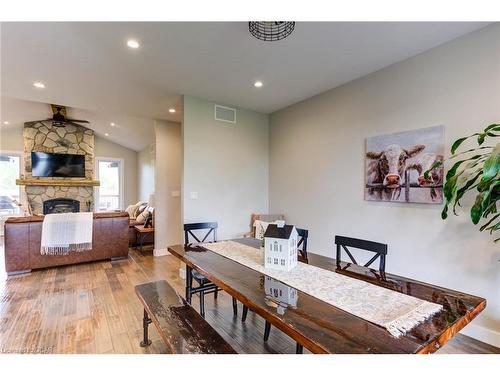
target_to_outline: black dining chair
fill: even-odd
[[[302,229],[297,228],[298,236],[297,251],[298,249],[298,260],[307,263],[308,260],[307,255],[308,234],[308,230]],[[264,341],[268,341],[270,333],[271,325],[266,319],[265,323],[264,336]],[[244,304],[242,315],[242,323],[246,320],[248,309]],[[296,346],[296,353],[300,355],[303,351],[303,346],[297,343]]]
[[[218,292],[220,289],[208,279],[197,271],[186,265],[186,299],[189,304],[191,304],[192,295],[198,293],[199,293],[200,303],[200,314],[203,318],[205,315],[204,298],[205,294],[214,293],[214,299],[217,299]],[[217,242],[217,230],[218,226],[217,222],[205,222],[203,223],[196,223],[184,224],[184,243],[189,246],[197,243],[210,242]],[[200,285],[197,287],[193,287],[193,278]],[[203,232],[200,236],[200,231],[206,231],[202,239]],[[192,236],[193,241],[189,240]]]
[[[307,254],[307,252],[308,230],[304,229],[301,229],[297,228],[298,236],[298,243],[297,245],[299,260],[307,263],[308,259]]]
[[[379,257],[379,272],[385,272],[387,250],[388,246],[386,244],[360,239],[341,236],[335,236],[336,252],[336,261],[337,267],[340,267],[342,253],[342,249],[347,254],[353,264],[359,265],[358,263],[348,248],[349,247],[371,252],[375,253],[369,261],[362,266],[369,267]]]

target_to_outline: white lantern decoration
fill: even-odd
[[[265,268],[287,271],[289,271],[297,265],[297,248],[298,234],[296,228],[291,225],[269,224],[264,235],[264,264]]]

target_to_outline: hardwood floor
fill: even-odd
[[[139,343],[142,333],[142,307],[134,293],[134,285],[148,281],[166,279],[179,293],[184,294],[184,280],[179,277],[179,261],[172,256],[153,257],[151,251],[145,251],[143,255],[132,249],[128,259],[114,262],[107,261],[53,268],[7,278],[5,274],[0,274],[0,353],[164,353],[166,349],[154,328],[149,329],[153,344],[147,348],[140,348]],[[225,293],[219,293],[218,299],[214,301],[212,294],[206,297],[206,320],[240,353],[295,353],[295,342],[274,328],[268,342],[263,342],[264,320],[250,312],[245,323],[241,323],[241,305],[239,305],[238,317],[234,317],[230,297]],[[500,353],[499,349],[459,334],[455,339],[442,348],[438,353]],[[193,305],[198,309],[199,303],[197,297],[193,299]],[[3,247],[0,247],[0,257],[3,257]]]

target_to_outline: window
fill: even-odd
[[[285,260],[283,259],[281,259],[281,265],[284,266],[285,266]]]
[[[274,258],[274,264],[277,265],[278,265],[278,259],[276,258]]]
[[[16,179],[20,178],[21,164],[21,157],[19,154],[11,153],[0,153],[0,216],[6,216],[17,215],[20,213],[20,209],[18,205],[20,201],[20,186],[16,185]]]
[[[105,158],[101,159],[97,159],[96,170],[96,178],[100,181],[100,185],[96,190],[96,206],[99,211],[117,210],[123,208],[123,160],[119,159],[114,159]]]

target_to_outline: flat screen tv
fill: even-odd
[[[39,152],[31,152],[32,168],[32,177],[85,177],[85,155],[62,154]]]

